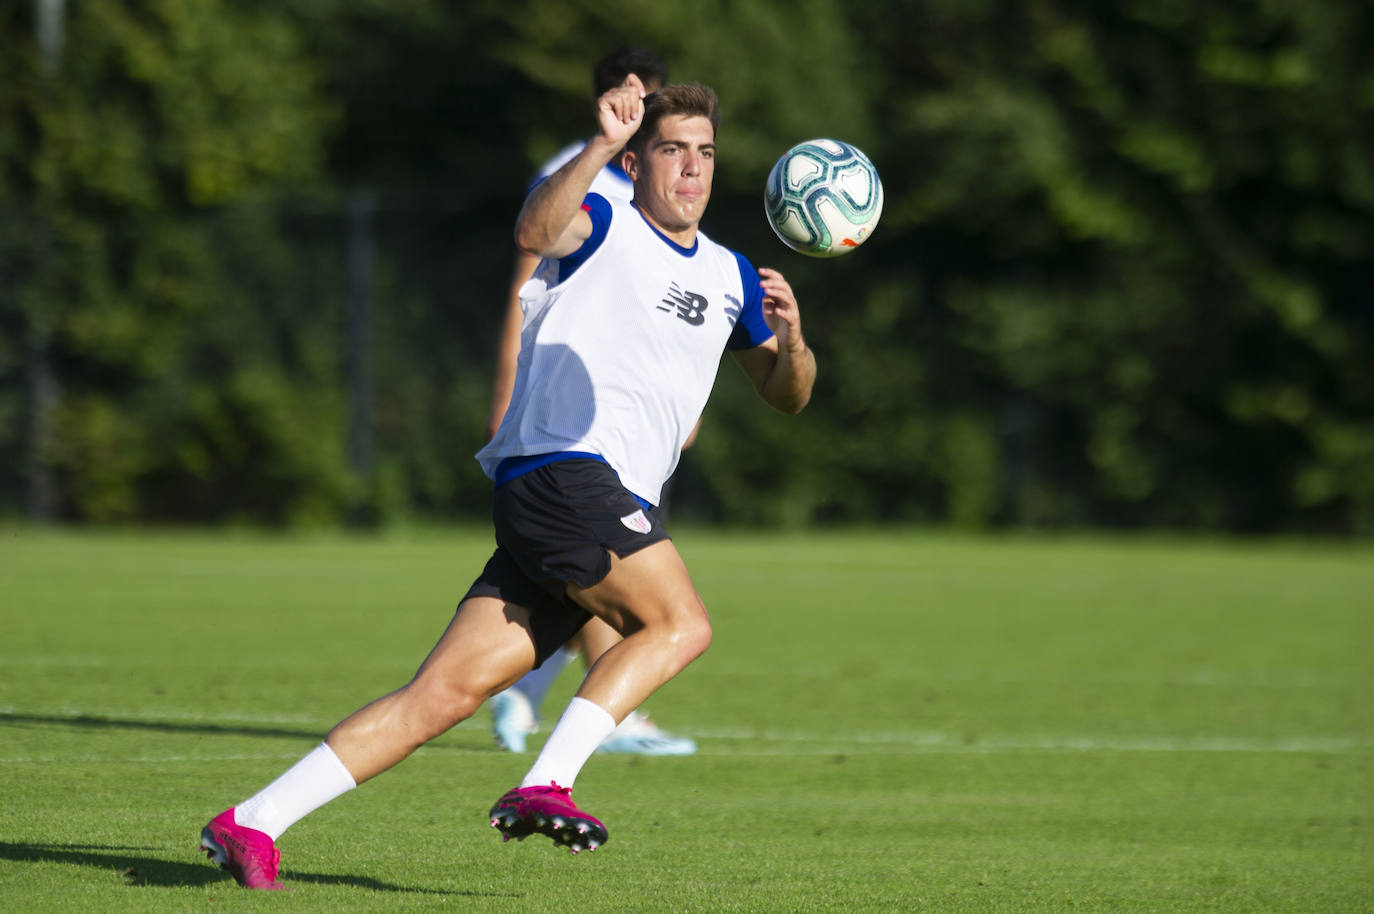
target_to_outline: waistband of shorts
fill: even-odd
[[[574,459],[591,459],[604,463],[608,463],[601,455],[590,452],[564,451],[522,456],[508,457],[499,462],[493,475],[494,486],[498,487],[518,477],[555,462]]]
[[[493,475],[494,487],[499,487],[527,473],[556,462],[577,459],[591,459],[609,466],[609,462],[599,454],[579,451],[565,451],[523,456],[509,457],[499,462]],[[630,493],[646,511],[651,511],[655,506],[635,493]]]

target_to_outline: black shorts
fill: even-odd
[[[584,626],[591,615],[567,597],[566,586],[571,583],[583,589],[597,584],[610,572],[611,552],[622,558],[669,537],[665,529],[620,482],[612,467],[596,459],[578,458],[553,462],[512,479],[495,489],[492,514],[498,548],[465,596],[493,596],[530,609],[538,666]]]

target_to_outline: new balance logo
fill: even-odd
[[[697,293],[681,290],[676,283],[672,283],[669,290],[662,301],[657,307],[660,311],[670,312],[676,310],[677,316],[691,325],[696,326],[703,325],[705,318],[704,312],[708,306],[708,300],[703,296]]]
[[[725,312],[730,319],[732,324],[736,322],[742,312],[742,306],[739,299],[727,292],[724,296],[728,303]]]

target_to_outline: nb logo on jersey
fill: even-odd
[[[733,295],[726,293],[724,297],[729,304],[725,312],[730,319],[732,324],[737,321],[742,312],[742,306],[740,300]]]
[[[693,326],[703,325],[705,318],[704,312],[708,306],[708,300],[703,296],[697,293],[681,290],[674,281],[661,303],[657,306],[659,310],[671,313],[675,310],[678,317]]]

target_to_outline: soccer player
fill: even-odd
[[[719,117],[714,91],[697,85],[669,85],[648,98],[636,77],[598,99],[599,131],[582,151],[529,196],[516,225],[517,246],[544,258],[526,293],[525,321],[511,407],[478,460],[495,482],[493,517],[498,547],[458,607],[448,627],[410,682],[336,724],[324,742],[259,793],[213,818],[202,831],[202,846],[246,887],[279,888],[277,838],[293,823],[342,793],[395,765],[424,743],[475,713],[483,700],[513,682],[555,650],[593,614],[625,636],[594,664],[521,783],[495,801],[489,821],[508,838],[542,834],[573,850],[594,849],[610,837],[603,823],[575,805],[570,792],[585,762],[621,719],[708,648],[712,632],[707,612],[672,541],[649,511],[712,389],[722,350],[730,350],[765,402],[788,414],[799,413],[810,399],[817,364],[802,335],[797,297],[784,277],[711,241],[698,227],[711,195]],[[623,148],[621,160],[635,187],[633,203],[614,202],[588,191],[597,172]]]
[[[493,736],[506,751],[524,752],[528,735],[536,731],[544,697],[565,667],[580,653],[587,669],[621,637],[607,624],[594,616],[572,640],[544,663],[490,700]],[[511,400],[524,313],[518,292],[533,274],[540,258],[518,251],[502,329],[487,427],[487,440],[494,435]],[[645,710],[631,712],[598,749],[602,752],[662,756],[693,755],[697,748],[695,741],[663,731]],[[648,93],[658,90],[667,80],[667,66],[656,53],[640,47],[621,47],[602,57],[593,68],[594,99],[621,85],[634,73]],[[631,200],[634,185],[614,158],[598,174],[589,189],[608,199]],[[541,167],[538,180],[543,181],[585,147],[585,139],[566,146]],[[664,518],[668,482],[657,510]],[[690,445],[694,432],[683,447]]]

